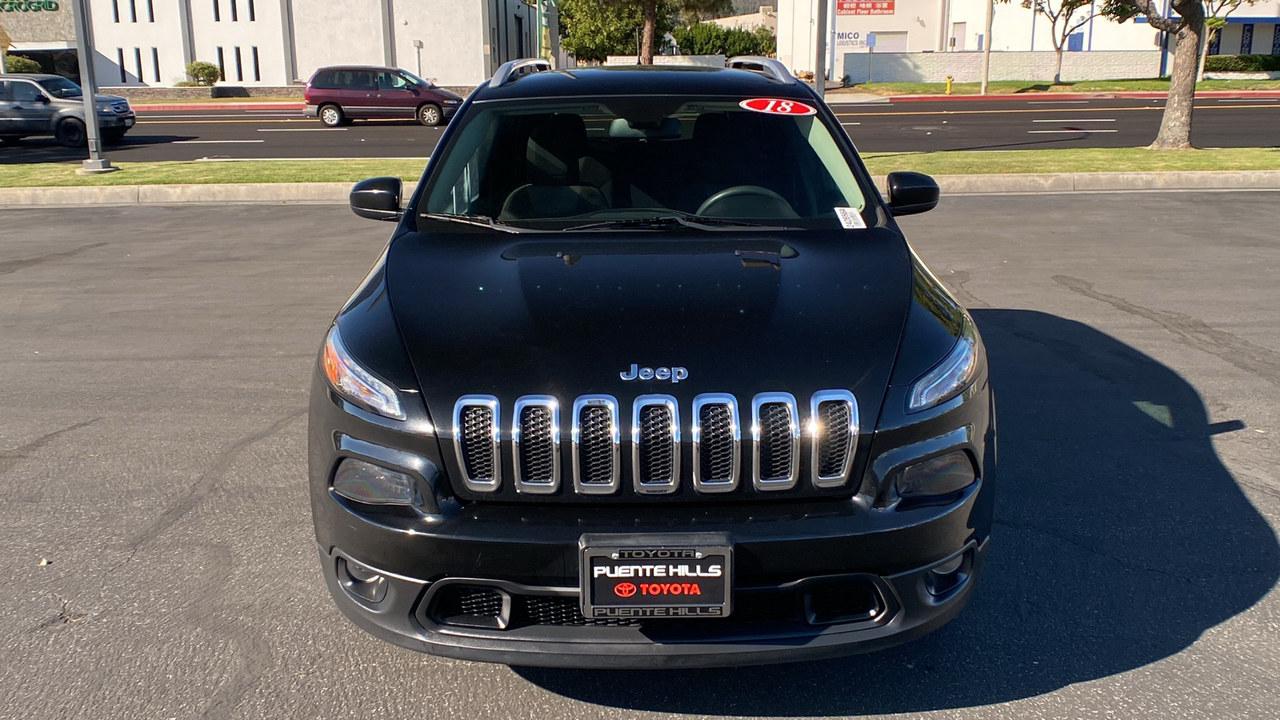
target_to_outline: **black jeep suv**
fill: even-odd
[[[318,548],[327,585],[340,609],[360,627],[394,644],[445,656],[523,665],[587,667],[682,667],[791,661],[879,648],[924,635],[956,615],[973,590],[986,551],[992,511],[996,427],[983,346],[969,316],[913,253],[893,217],[934,208],[939,189],[927,175],[892,173],[885,202],[831,110],[775,60],[735,57],[726,69],[628,67],[552,71],[543,60],[509,62],[466,100],[403,209],[399,180],[378,177],[356,185],[350,199],[356,214],[398,222],[387,249],[328,329],[312,386],[309,439],[310,489]]]

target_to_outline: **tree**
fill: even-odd
[[[1173,0],[1172,8],[1178,17],[1165,17],[1161,12],[1161,5],[1153,0],[1108,0],[1102,14],[1121,22],[1142,14],[1153,28],[1170,34],[1176,41],[1168,93],[1159,131],[1154,142],[1148,147],[1152,149],[1189,149],[1196,76],[1205,28],[1206,11],[1202,0]]]
[[[1226,23],[1226,18],[1243,4],[1251,5],[1257,0],[1205,0],[1206,14],[1206,30],[1202,38],[1199,64],[1196,78],[1198,82],[1204,80],[1205,64],[1208,43],[1211,32],[1219,32]]]
[[[1047,18],[1051,23],[1051,38],[1056,56],[1056,62],[1053,83],[1060,85],[1064,51],[1071,35],[1093,18],[1101,13],[1092,0],[1022,0],[1021,5]]]
[[[599,0],[602,2],[616,6],[630,6],[639,7],[642,19],[639,63],[647,65],[653,62],[654,40],[657,33],[660,7],[665,6],[685,15],[721,12],[728,10],[732,4],[731,0]]]
[[[601,0],[560,0],[558,7],[562,40],[562,48],[580,61],[603,62],[608,55],[622,55],[636,53],[636,40],[643,24],[642,11],[638,3],[620,3]],[[654,29],[664,34],[672,29],[671,16],[676,10],[666,2],[661,0]]]

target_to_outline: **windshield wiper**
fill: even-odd
[[[564,230],[565,232],[603,229],[607,230],[616,229],[622,230],[635,229],[639,230],[668,228],[678,226],[713,232],[747,229],[754,231],[774,231],[795,230],[799,228],[784,226],[770,226],[744,221],[704,217],[691,215],[686,217],[680,216],[657,216],[646,218],[623,219],[604,221],[569,227]]]
[[[456,214],[424,212],[420,213],[421,217],[430,219],[489,228],[498,231],[510,233],[528,233],[547,232],[544,230],[517,227],[503,221],[497,220],[487,215],[471,214]]]

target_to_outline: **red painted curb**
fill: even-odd
[[[301,113],[306,103],[226,103],[151,104],[140,104],[130,103],[132,108],[136,111],[187,111],[216,109],[221,110],[297,110]]]
[[[1006,93],[982,95],[917,95],[887,96],[888,102],[975,101],[1008,100],[1017,99],[1046,99],[1050,100],[1071,99],[1109,99],[1113,98],[1134,99],[1164,99],[1168,93],[1155,91],[1144,92],[1048,93]],[[1280,91],[1201,91],[1196,93],[1196,98],[1280,98]]]

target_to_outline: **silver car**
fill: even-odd
[[[53,135],[61,144],[72,147],[84,146],[87,141],[82,90],[77,84],[61,76],[41,74],[0,74],[0,140],[10,144],[26,136]],[[135,123],[136,117],[125,98],[98,94],[95,98],[102,138],[105,143],[118,143]]]

